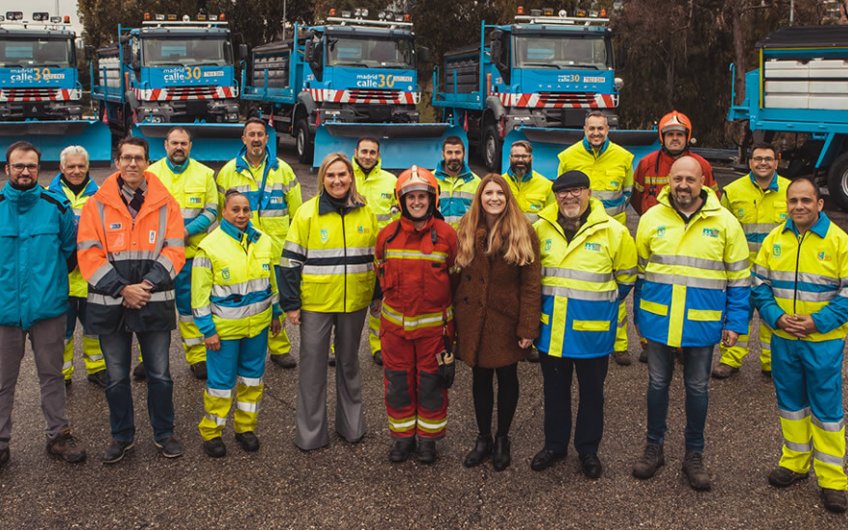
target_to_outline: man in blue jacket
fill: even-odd
[[[40,154],[36,147],[27,142],[16,142],[6,152],[5,171],[9,180],[0,192],[0,256],[4,256],[0,271],[0,469],[8,462],[14,392],[28,335],[31,342],[40,385],[41,404],[47,425],[47,452],[67,462],[76,463],[84,461],[86,454],[71,433],[66,413],[65,388],[62,371],[68,292],[68,271],[74,268],[76,245],[74,215],[68,200],[37,185]]]

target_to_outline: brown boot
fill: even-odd
[[[70,429],[66,429],[49,440],[46,447],[48,453],[69,463],[80,463],[86,460],[86,453],[84,449],[77,447],[77,440],[71,434]]]
[[[625,350],[626,351],[615,351],[613,354],[613,358],[616,363],[621,366],[627,366],[631,365],[632,361],[629,352]]]
[[[724,363],[720,363],[712,370],[712,377],[716,379],[726,379],[738,373],[740,368],[733,367]]]

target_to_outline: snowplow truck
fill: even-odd
[[[745,73],[745,95],[740,104],[736,105],[736,87],[734,82],[728,120],[747,122],[747,132],[740,146],[740,160],[745,161],[751,142],[764,140],[775,143],[786,166],[779,171],[790,177],[808,175],[825,179],[831,197],[837,206],[848,211],[848,26],[831,25],[827,26],[797,26],[779,30],[757,43],[759,67]],[[731,76],[735,81],[735,66],[731,64]]]
[[[474,44],[445,53],[442,67],[433,71],[433,106],[442,109],[445,120],[461,124],[467,131],[469,142],[480,151],[485,166],[494,172],[509,165],[509,145],[518,140],[530,141],[534,150],[534,169],[551,179],[556,178],[558,152],[584,137],[582,130],[586,114],[594,110],[604,111],[612,129],[610,139],[635,153],[634,165],[646,154],[659,148],[656,131],[617,131],[619,91],[623,83],[614,73],[612,35],[605,17],[568,17],[562,10],[558,16],[535,14],[515,16],[515,24],[491,25],[482,22],[479,40]]]
[[[145,138],[149,143],[151,161],[165,156],[164,136],[171,127],[180,126],[189,131],[193,138],[192,157],[202,161],[223,161],[233,157],[242,145],[237,85],[230,32],[224,20],[167,20],[161,15],[156,15],[154,20],[145,20],[140,28],[118,27],[118,39],[113,45],[97,50],[95,60],[91,62],[92,98],[99,103],[100,118],[109,125],[116,137],[130,135]],[[275,147],[275,142],[269,142],[269,147]]]
[[[0,15],[0,152],[4,152],[13,143],[20,140],[31,141],[42,153],[42,161],[57,162],[62,149],[69,145],[83,145],[93,161],[107,161],[111,159],[111,147],[109,129],[95,119],[86,119],[82,101],[83,92],[77,68],[75,33],[68,28],[70,22],[61,17],[51,17],[45,12],[33,13],[32,21],[23,20],[23,12],[17,11]]]
[[[415,38],[411,25],[402,15],[387,14],[376,20],[367,20],[367,14],[344,12],[342,17],[328,17],[325,24],[313,26],[294,26],[292,38],[255,47],[248,54],[245,47],[241,52],[245,64],[242,70],[243,99],[251,102],[280,134],[288,134],[294,137],[299,160],[315,167],[331,152],[343,152],[352,156],[358,138],[368,136],[380,139],[382,167],[388,169],[406,168],[413,164],[431,166],[440,159],[441,141],[448,136],[458,135],[464,138],[464,131],[447,123],[420,123],[416,105],[419,101]]]

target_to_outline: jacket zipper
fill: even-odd
[[[795,279],[793,287],[793,314],[797,314],[796,304],[797,304],[798,289],[797,285],[799,280],[799,267],[801,244],[802,244],[807,232],[806,232],[798,237],[798,245],[796,255],[795,275]]]
[[[343,307],[342,312],[346,312],[347,306],[346,302],[347,280],[347,257],[346,236],[344,214],[340,213],[341,221],[342,225],[343,247],[343,255],[344,259],[343,264],[344,269],[343,282]]]

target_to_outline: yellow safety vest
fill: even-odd
[[[215,220],[215,216],[211,211],[218,212],[217,196],[214,173],[213,169],[193,159],[189,159],[188,167],[181,174],[176,174],[168,167],[167,158],[163,158],[148,167],[147,171],[156,175],[178,203],[185,226],[200,216],[207,216],[210,226]],[[208,233],[204,231],[190,236],[185,247],[187,258],[192,258],[195,254],[198,245]]]
[[[49,189],[63,193],[70,203],[74,213],[76,223],[78,225],[81,212],[83,207],[90,197],[94,195],[99,188],[91,177],[85,188],[81,191],[79,195],[75,195],[71,189],[67,187],[61,179],[61,173],[53,179],[49,185]],[[69,296],[81,298],[86,298],[88,293],[88,283],[82,276],[78,266],[68,274],[69,284]]]
[[[343,217],[336,210],[322,209],[321,194],[307,201],[295,215],[285,243],[283,256],[280,263],[284,276],[293,269],[301,269],[300,294],[301,308],[308,311],[330,313],[353,312],[366,308],[371,302],[375,285],[374,258],[374,247],[378,231],[376,218],[370,208],[364,205],[350,209]]]
[[[579,170],[589,176],[593,197],[602,201],[608,214],[624,224],[626,220],[625,210],[631,195],[634,182],[633,171],[633,154],[608,139],[598,150],[593,149],[585,138],[559,153],[558,157],[559,161],[558,175],[571,170]]]
[[[749,173],[726,186],[720,203],[731,212],[739,220],[746,235],[750,251],[751,262],[755,259],[766,236],[777,226],[787,219],[786,191],[791,181],[775,174],[768,189],[763,190],[756,181],[753,175]]]
[[[519,183],[508,171],[502,175],[507,182],[513,195],[515,198],[521,211],[525,213],[529,221],[533,223],[537,220],[542,209],[551,204],[555,203],[555,199],[551,189],[552,182],[540,174],[535,171],[531,171],[531,175],[524,177]]]
[[[353,163],[357,191],[365,197],[368,205],[375,214],[378,224],[378,228],[381,229],[400,216],[400,209],[395,194],[395,190],[397,178],[392,173],[382,170],[380,159],[367,176],[357,162]]]

